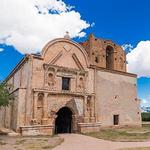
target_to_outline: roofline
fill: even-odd
[[[137,78],[137,75],[132,73],[125,72],[121,71],[108,69],[96,66],[92,65],[90,65],[90,69],[91,68],[104,71],[117,74],[124,75],[132,77]]]
[[[40,56],[42,55],[28,54],[26,54],[19,62],[9,74],[5,79],[4,82],[6,82],[10,79],[12,75],[18,71],[21,67],[29,58],[29,57],[33,56],[31,57],[42,60],[44,59]]]
[[[28,60],[30,55],[28,54],[26,54],[14,68],[5,79],[4,82],[6,82],[10,79],[13,74],[17,72],[20,68],[26,61],[27,60]]]
[[[43,60],[43,57],[41,55],[31,54],[32,57],[38,59]]]
[[[68,39],[62,38],[57,38],[55,39],[54,39],[50,41],[43,47],[41,52],[40,55],[32,54],[26,54],[14,68],[4,80],[4,82],[7,82],[15,72],[19,70],[22,65],[27,61],[25,60],[28,60],[31,55],[32,57],[38,59],[43,60],[42,54],[43,56],[43,50],[48,47],[50,43],[56,42],[60,40],[65,40],[69,42],[71,42],[78,46],[80,49],[84,49],[83,46],[82,46],[78,43],[74,41]],[[86,51],[85,52],[87,55]]]

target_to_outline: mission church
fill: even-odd
[[[87,40],[81,43],[76,42],[71,40],[68,34],[63,38],[55,39],[47,43],[42,50],[41,54],[32,54],[26,55],[8,76],[5,81],[9,84],[13,85],[10,91],[15,95],[15,99],[12,105],[8,107],[0,109],[0,125],[13,130],[23,135],[51,135],[59,133],[73,133],[98,132],[101,128],[106,127],[141,126],[141,122],[140,101],[137,96],[137,75],[128,73],[126,69],[126,55],[122,47],[110,40],[107,40],[96,38],[92,33]]]

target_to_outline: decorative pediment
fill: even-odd
[[[83,48],[82,46],[77,43],[70,40],[64,39],[57,39],[48,43],[44,48],[42,52],[42,56],[45,64],[53,65],[63,67],[75,69],[80,70],[86,70],[86,69],[89,65],[88,60],[88,56],[86,52]]]
[[[79,68],[79,69],[84,70],[84,68],[76,55],[77,54],[73,54],[72,57]]]
[[[52,65],[54,64],[55,64],[55,63],[63,54],[63,52],[61,51],[57,53],[56,52],[56,56],[55,54],[54,57],[47,63]]]
[[[56,53],[51,58],[47,64],[52,65],[60,66],[64,67],[77,69],[80,70],[85,70],[83,66],[81,61],[79,60],[78,56],[74,53],[73,48],[69,45],[64,45],[62,50],[60,50]]]

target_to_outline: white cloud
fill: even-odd
[[[128,67],[128,71],[134,73],[135,73],[139,76],[137,77],[150,77],[150,41],[143,41],[139,42],[135,48],[127,54]]]
[[[150,96],[149,96],[145,98],[142,98],[141,101],[141,106],[148,107],[150,107]]]
[[[85,36],[85,32],[82,31],[90,26],[86,21],[85,21],[81,19],[81,17],[80,13],[75,11],[72,6],[68,6],[61,0],[5,0],[1,0],[0,19],[0,44],[12,45],[13,46],[19,51],[22,53],[32,53],[39,52],[46,43],[54,38],[63,37],[66,31],[69,31],[71,37],[81,37]]]
[[[5,49],[2,48],[0,48],[0,52],[1,52]]]
[[[94,27],[95,25],[94,21],[91,25],[91,27]]]
[[[39,12],[41,12],[43,14],[47,14],[50,12],[47,10],[50,10],[54,12],[60,12],[58,13],[64,12],[68,12],[66,11],[73,9],[71,8],[75,8],[72,6],[68,6],[61,0],[34,0],[34,3],[37,8],[38,8]]]
[[[129,52],[133,50],[133,46],[130,44],[123,44],[122,47],[123,49]]]

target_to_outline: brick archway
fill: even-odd
[[[56,114],[57,116],[55,120],[55,134],[62,133],[71,133],[72,131],[73,123],[72,118],[73,120],[72,115],[73,114],[72,111],[67,107],[62,107]]]

